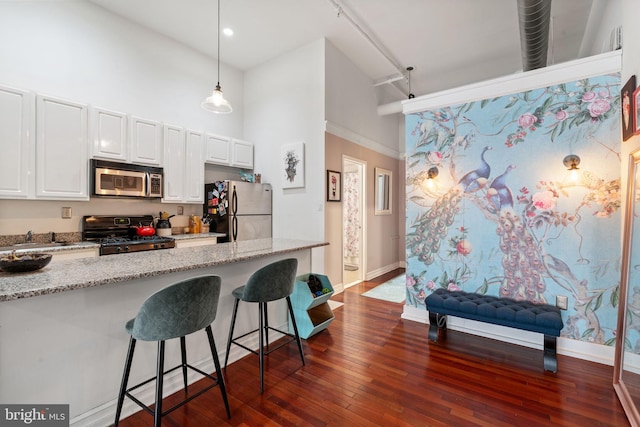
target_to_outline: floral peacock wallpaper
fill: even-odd
[[[614,346],[616,324],[621,255],[620,130],[620,74],[611,74],[407,115],[406,120],[407,186],[407,305],[420,306],[431,291],[441,287],[555,304],[556,295],[568,296],[569,309],[563,312],[563,337]],[[577,155],[581,161],[571,172],[571,162],[562,163],[567,155]],[[435,167],[440,171],[435,179],[428,179],[428,170]]]

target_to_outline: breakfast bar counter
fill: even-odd
[[[244,261],[276,254],[282,254],[326,245],[326,243],[284,239],[262,239],[185,248],[111,255],[71,260],[59,263],[53,263],[38,271],[16,274],[0,272],[0,302],[16,299],[61,292],[171,273]]]
[[[263,266],[285,258],[297,258],[299,275],[314,272],[312,264],[322,263],[322,249],[328,243],[274,238],[121,254],[54,261],[40,270],[28,273],[0,273],[0,401],[4,404],[69,404],[71,426],[108,426],[113,423],[116,403],[129,337],[125,330],[125,323],[134,316],[146,298],[170,284],[196,276],[211,274],[221,277],[222,285],[216,320],[212,326],[220,359],[224,358],[234,299],[231,293],[233,289],[244,284],[251,274]],[[131,384],[153,377],[155,373],[156,344],[140,341],[136,347],[136,358],[145,361],[132,372]],[[206,334],[189,335],[189,363],[206,372],[214,372]],[[258,309],[254,304],[240,304],[235,330],[239,333],[247,332],[258,326]],[[288,329],[286,303],[281,300],[268,305],[270,324],[283,330]],[[179,369],[176,375],[165,376],[164,396],[183,388]],[[180,363],[179,345],[172,340],[167,343],[166,367]],[[140,388],[142,401],[153,402],[154,382]],[[230,364],[249,353],[234,345],[228,359]],[[137,411],[139,407],[127,399],[122,413],[123,417]],[[257,349],[257,338],[248,335],[245,344]],[[188,377],[189,383],[198,380],[198,375]],[[278,334],[269,334],[270,340],[279,339]],[[228,377],[229,384],[242,379]]]

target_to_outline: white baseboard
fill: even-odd
[[[377,269],[376,270],[368,271],[365,276],[365,280],[371,280],[382,275],[399,268],[401,268],[401,262],[397,262],[390,265],[385,266]]]
[[[453,316],[448,316],[447,328],[458,331],[537,349],[543,349],[541,334],[527,331],[460,318]],[[612,366],[614,361],[614,347],[582,341],[559,337],[557,341],[557,353],[575,358]],[[401,318],[411,321],[428,324],[428,311],[423,307],[416,307],[405,305]],[[425,336],[428,332],[428,327],[425,326]]]

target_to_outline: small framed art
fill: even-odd
[[[635,100],[636,78],[634,74],[621,89],[621,102],[622,106],[621,111],[622,115],[621,119],[622,127],[622,138],[624,142],[633,135],[635,131],[635,116],[637,110]]]
[[[341,202],[341,173],[336,171],[327,170],[327,201]]]
[[[304,187],[305,166],[304,157],[304,143],[299,143],[284,145],[281,152],[283,177],[283,188],[297,188]]]
[[[636,135],[640,134],[640,115],[639,117],[640,109],[640,87],[635,89],[633,93],[631,112],[633,118],[632,123],[633,130],[633,134]]]

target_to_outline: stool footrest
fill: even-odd
[[[269,354],[274,351],[286,345],[296,341],[295,335],[289,333],[270,326],[265,328],[279,333],[292,339],[281,343],[276,347],[263,352],[265,355]],[[259,329],[255,329],[232,339],[231,342],[247,351],[252,353],[256,355],[260,355],[258,351],[250,348],[236,341],[254,333],[259,332]]]
[[[192,370],[197,372],[204,377],[206,377],[215,382],[209,385],[163,412],[161,415],[164,416],[187,403],[207,391],[215,387],[220,383],[218,378],[203,371],[189,364],[185,364],[184,366]],[[130,388],[125,391],[126,396],[128,397],[137,404],[144,410],[152,415],[154,414],[154,411],[148,406],[135,397],[131,392],[157,379],[155,376]],[[163,373],[165,375],[178,369],[184,368],[182,364],[168,370]]]

